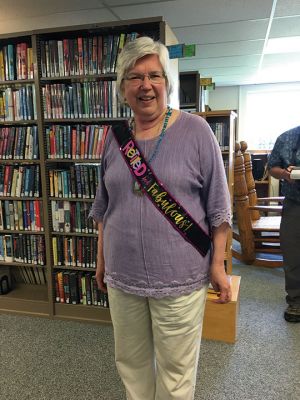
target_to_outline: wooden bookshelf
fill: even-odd
[[[232,209],[233,207],[233,191],[234,175],[233,177],[234,170],[233,166],[234,146],[236,135],[236,127],[237,115],[235,111],[229,110],[221,110],[217,111],[212,111],[195,113],[206,119],[215,134],[220,146],[223,158],[224,165],[227,177],[228,185],[231,198]],[[227,274],[232,274],[232,255],[231,251],[232,245],[232,231],[229,232],[224,259],[226,263]]]
[[[62,216],[61,204],[74,211],[86,218],[93,201],[96,185],[91,189],[91,181],[96,183],[101,151],[96,147],[89,148],[82,139],[82,148],[72,147],[68,141],[73,134],[76,138],[85,136],[94,137],[94,143],[100,142],[100,131],[128,117],[129,111],[116,102],[115,90],[116,74],[115,69],[118,47],[122,37],[128,40],[137,34],[150,36],[167,45],[176,44],[176,37],[161,17],[39,30],[0,36],[0,187],[6,171],[12,174],[33,166],[39,170],[35,175],[38,180],[39,191],[34,198],[13,192],[1,193],[0,198],[2,210],[1,216],[0,237],[4,237],[9,247],[0,244],[0,268],[8,268],[14,278],[13,289],[8,294],[0,296],[0,312],[42,316],[52,318],[110,323],[109,309],[97,305],[69,304],[58,302],[54,275],[60,271],[70,280],[70,273],[93,274],[95,269],[97,234],[93,226],[73,225]],[[12,221],[15,204],[26,204],[30,205],[33,200],[40,201],[39,216],[42,226],[37,231],[36,214],[32,214],[33,222],[25,227],[7,225],[4,206],[12,208]],[[35,149],[36,154],[26,158],[13,151],[18,146],[12,140],[18,130],[24,132],[34,131]],[[15,260],[19,237],[25,238],[28,252],[31,239],[38,236],[43,238],[43,249],[39,248],[44,260],[39,264],[32,253],[25,262],[23,253]],[[77,245],[83,248],[86,256],[92,254],[88,264],[75,264],[79,255],[73,251]],[[178,89],[178,60],[170,60],[175,89]],[[68,188],[72,167],[77,172],[75,193]],[[59,262],[54,248],[55,242],[63,243],[65,253]],[[12,149],[4,152],[1,142],[8,131]],[[55,170],[60,183],[60,189],[54,193],[52,176]],[[89,186],[89,193],[79,195],[79,184]],[[25,144],[18,145],[20,151],[24,153],[27,135],[18,133]],[[14,96],[25,96],[16,106]],[[38,276],[43,269],[46,283]],[[178,104],[177,91],[175,90],[174,106]],[[9,98],[11,105],[6,111],[5,102]],[[64,150],[60,153],[53,151],[55,147]],[[57,227],[56,213],[60,214]],[[28,183],[33,179],[28,173]],[[69,260],[72,251],[75,256]],[[30,103],[29,110],[24,107]],[[99,63],[100,58],[105,62]]]

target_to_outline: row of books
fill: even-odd
[[[57,236],[52,236],[53,262],[55,266],[65,266],[87,268],[96,268],[97,248],[97,237],[81,236],[74,236],[61,235]]]
[[[45,268],[40,266],[22,266],[18,267],[12,268],[12,277],[14,282],[18,283],[22,283],[38,285],[43,285],[47,284],[47,280]]]
[[[0,81],[22,80],[27,79],[33,79],[34,72],[33,63],[32,48],[25,42],[14,44],[9,44],[0,48]]]
[[[37,231],[45,231],[42,223],[42,202],[39,200],[0,200],[0,230]]]
[[[54,294],[56,303],[74,304],[93,305],[108,308],[109,306],[108,297],[107,293],[100,291],[97,286],[95,275],[92,273],[72,271],[59,271],[53,273],[54,284],[55,292]]]
[[[92,203],[81,202],[59,201],[51,201],[52,228],[54,232],[75,233],[97,233],[97,228],[92,218],[88,218]]]
[[[12,88],[13,87],[0,88],[0,121],[9,121],[36,120],[37,118],[35,95],[35,86],[31,84],[24,85]]]
[[[42,87],[42,95],[45,119],[62,119],[85,118],[125,118],[131,116],[131,109],[126,105],[122,105],[118,99],[116,91],[116,81],[106,80],[98,81],[74,82],[69,84],[63,83],[59,83],[47,84]]]
[[[13,126],[9,127],[4,127],[0,128],[0,159],[22,159],[35,160],[39,158],[39,154],[38,133],[37,126],[22,126],[18,127]]]
[[[221,151],[225,151],[229,150],[229,128],[227,122],[209,122],[209,124],[211,128],[215,135],[220,147]]]
[[[9,165],[0,165],[0,196],[21,197],[40,197],[41,192],[40,187],[40,167],[38,164],[34,165],[17,165],[11,164]]]
[[[88,125],[78,124],[76,125],[56,125],[46,126],[46,134],[47,152],[48,158],[53,159],[100,159],[102,152],[105,140],[110,125]]]
[[[21,234],[5,234],[0,236],[0,261],[11,262],[25,263],[37,265],[45,265],[45,239],[43,235]]]
[[[61,40],[47,40],[41,42],[41,67],[42,77],[57,77],[77,75],[90,75],[112,73],[116,72],[116,66],[118,55],[124,46],[126,41],[132,40],[139,35],[135,32],[126,34],[124,33],[100,36],[82,37],[59,39]]]
[[[82,164],[69,165],[71,166],[67,169],[54,170],[54,169],[49,170],[49,179],[50,195],[51,197],[72,198],[82,198],[91,199],[95,198],[97,187],[100,181],[100,165]]]

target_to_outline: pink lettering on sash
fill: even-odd
[[[145,163],[141,164],[138,168],[134,169],[134,173],[136,176],[140,176],[144,174],[146,172],[147,168],[145,164],[143,164]]]
[[[135,145],[133,141],[131,140],[129,141],[128,141],[126,145],[122,148],[122,152],[127,156],[129,150],[135,147]]]

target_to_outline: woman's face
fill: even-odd
[[[139,59],[131,70],[127,74],[123,82],[123,94],[125,99],[132,109],[136,117],[147,118],[147,117],[152,118],[159,116],[163,112],[167,105],[167,99],[166,78],[165,80],[162,66],[157,55],[148,55]],[[149,74],[152,79],[149,79]]]

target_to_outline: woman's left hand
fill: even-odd
[[[218,294],[218,299],[213,302],[224,304],[227,303],[231,301],[231,295],[232,297],[231,289],[230,280],[228,276],[225,271],[224,264],[218,265],[220,264],[213,264],[211,265],[210,274],[210,281],[213,288],[216,292],[220,292]]]

